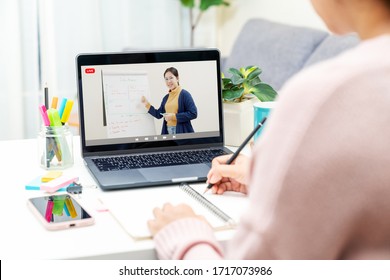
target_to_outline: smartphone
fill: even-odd
[[[75,227],[85,226],[94,224],[94,219],[80,204],[74,197],[69,194],[58,194],[54,195],[30,198],[27,203],[29,207],[42,224],[49,230],[57,230]]]

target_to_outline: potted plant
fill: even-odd
[[[242,102],[245,100],[254,96],[260,101],[274,101],[278,93],[269,85],[261,81],[259,76],[263,71],[257,66],[248,66],[245,68],[240,68],[239,70],[231,67],[228,71],[233,75],[229,78],[226,78],[222,72],[222,90],[223,100],[227,102]]]
[[[195,0],[180,0],[181,3],[183,7],[189,8],[190,16],[190,26],[191,30],[190,41],[190,46],[193,47],[194,45],[194,33],[197,26],[201,18],[202,14],[212,6],[218,6],[222,5],[227,6],[230,4],[226,1],[222,0],[202,0],[198,1],[199,5],[198,7],[199,11],[196,18],[194,16]]]
[[[273,102],[277,96],[277,92],[269,85],[261,81],[260,77],[259,77],[262,71],[258,66],[248,66],[239,69],[231,68],[227,71],[233,75],[229,78],[225,77],[222,72],[222,93],[224,104],[224,115],[225,141],[226,145],[239,146],[241,143],[253,129],[254,125],[254,121],[253,106],[255,102]]]

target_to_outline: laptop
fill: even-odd
[[[170,185],[185,182],[205,182],[210,169],[212,159],[217,156],[232,153],[224,144],[220,65],[220,55],[218,49],[198,49],[194,50],[173,50],[138,52],[81,54],[76,57],[79,107],[81,150],[83,159],[87,168],[99,186],[104,190]],[[174,77],[180,88],[176,87],[176,95],[168,99]],[[173,110],[170,117],[166,119],[166,114]]]

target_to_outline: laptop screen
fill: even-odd
[[[206,145],[223,143],[221,85],[219,54],[218,50],[212,49],[198,50],[122,53],[82,54],[77,57],[77,65],[79,97],[80,129],[83,152],[93,152],[116,151],[120,150],[176,147],[186,145]]]

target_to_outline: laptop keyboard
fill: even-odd
[[[204,163],[210,163],[212,159],[218,156],[227,154],[227,152],[221,149],[212,149],[208,150],[186,151],[164,153],[160,153],[140,155],[131,155],[99,158],[91,159],[100,171],[104,171],[123,170],[143,168],[167,166],[178,165],[182,165]]]

